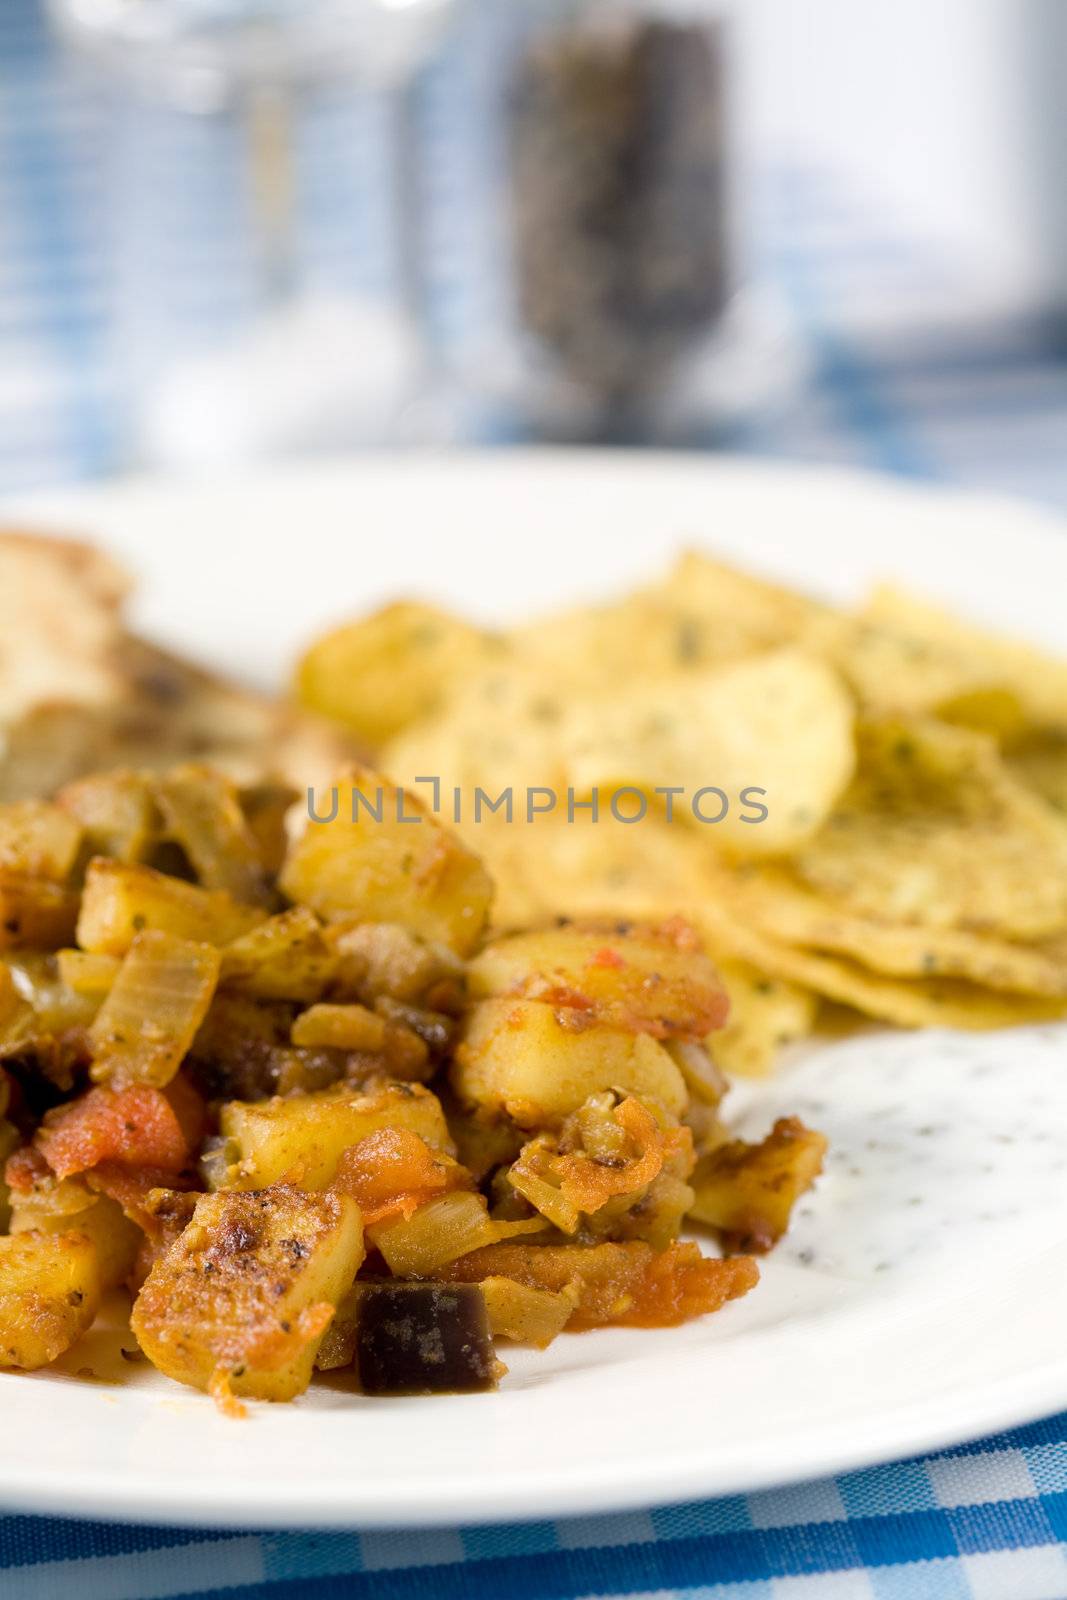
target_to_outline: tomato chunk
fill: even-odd
[[[333,1186],[354,1198],[360,1207],[365,1226],[396,1218],[409,1218],[422,1204],[451,1189],[470,1186],[470,1177],[462,1167],[429,1147],[424,1140],[409,1130],[397,1128],[377,1130],[344,1152]]]
[[[119,1091],[97,1086],[72,1103],[48,1114],[37,1136],[37,1147],[57,1177],[63,1178],[92,1169],[103,1162],[114,1162],[127,1168],[154,1167],[168,1173],[178,1173],[189,1160],[198,1119],[193,1102],[194,1092],[184,1085],[177,1096],[150,1086],[136,1085]]]

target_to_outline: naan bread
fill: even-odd
[[[216,765],[242,784],[280,777],[300,791],[323,783],[356,752],[352,742],[315,717],[221,679],[124,631],[121,605],[130,587],[128,577],[107,557],[81,542],[4,532],[0,536],[0,802],[44,795],[84,773],[116,766],[157,769],[192,759]]]

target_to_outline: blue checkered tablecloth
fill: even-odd
[[[58,1521],[22,1516],[0,1519],[0,1593],[18,1600],[194,1600],[216,1595],[241,1600],[541,1600],[607,1596],[700,1600],[1062,1600],[1067,1594],[1067,1415],[998,1437],[925,1458],[779,1490],[616,1516],[425,1531],[289,1533],[212,1532]]]
[[[226,1594],[234,1600],[344,1595],[352,1600],[467,1597],[696,1596],[727,1600],[1064,1600],[1067,1595],[1067,1414],[1013,1432],[929,1457],[792,1488],[614,1517],[393,1533],[207,1532],[0,1515],[0,1597],[9,1600],[141,1600]],[[778,169],[762,175],[758,189],[759,274],[787,310],[808,377],[803,387],[736,429],[731,445],[751,452],[862,465],[1067,504],[1067,359],[1038,319],[990,320],[941,315],[967,298],[954,268],[895,227],[883,208],[874,219],[819,173]],[[58,70],[35,0],[0,0],[0,493],[107,473],[121,463],[121,434],[109,344],[109,274],[99,224],[103,199],[93,103]],[[462,116],[504,8],[488,3],[426,82],[421,113],[429,154],[434,313],[444,333],[493,314],[491,279],[467,250],[456,199],[477,176],[481,146]],[[888,304],[914,313],[909,327],[883,327],[877,310]]]

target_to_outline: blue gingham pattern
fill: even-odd
[[[199,1600],[330,1600],[561,1600],[598,1596],[687,1600],[1063,1600],[1067,1593],[1067,1419],[1066,1415],[975,1445],[800,1486],[622,1515],[508,1526],[475,1526],[422,1531],[289,1533],[212,1532],[55,1521],[19,1515],[0,1519],[0,1594],[20,1600]]]
[[[358,1600],[509,1596],[517,1600],[573,1600],[585,1596],[682,1596],[712,1600],[1064,1600],[1067,1595],[1067,1419],[1066,1415],[963,1448],[802,1486],[612,1517],[411,1532],[291,1533],[209,1532],[0,1515],[0,1595],[6,1600],[174,1600],[224,1594],[234,1600],[343,1595]],[[812,461],[836,461],[1012,492],[1067,506],[1067,359],[1051,354],[1047,331],[1036,322],[956,327],[937,336],[881,331],[872,310],[885,303],[922,308],[956,305],[963,291],[952,271],[879,217],[877,227],[819,174],[777,170],[758,184],[760,271],[790,315],[810,376],[803,393],[736,431],[734,447]],[[35,0],[0,0],[0,492],[105,473],[119,465],[121,428],[108,340],[108,272],[99,225],[103,204],[94,102],[55,63]],[[472,255],[457,201],[485,177],[486,148],[468,114],[506,8],[487,2],[424,85],[420,114],[429,159],[432,320],[443,344],[497,315],[492,265]],[[479,424],[482,437],[508,437],[507,418]],[[322,138],[352,137],[352,128],[332,128]]]

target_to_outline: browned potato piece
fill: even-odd
[[[30,948],[52,950],[72,942],[78,917],[79,899],[76,891],[41,877],[33,877],[0,869],[0,948]]]
[[[433,1094],[417,1085],[396,1084],[367,1095],[344,1085],[287,1099],[279,1098],[253,1103],[237,1101],[223,1105],[219,1125],[232,1150],[233,1164],[225,1176],[224,1186],[242,1190],[260,1189],[285,1178],[308,1190],[324,1189],[333,1179],[344,1150],[382,1128],[405,1128],[435,1147],[451,1153],[453,1145],[439,1100]]]
[[[44,1176],[29,1193],[13,1192],[11,1199],[11,1233],[65,1233],[74,1230],[86,1236],[95,1247],[102,1290],[110,1289],[122,1283],[132,1271],[142,1237],[141,1230],[125,1216],[120,1206],[105,1195],[95,1193],[79,1178],[56,1179]]]
[[[291,1041],[296,1047],[329,1048],[374,1053],[383,1052],[387,1041],[387,1024],[383,1017],[361,1005],[353,1004],[314,1004],[294,1020],[291,1032]]]
[[[461,1100],[488,1112],[504,1111],[524,1128],[556,1126],[594,1094],[615,1088],[657,1105],[673,1117],[681,1117],[689,1099],[683,1076],[663,1045],[649,1036],[601,1026],[577,1029],[564,1026],[552,1005],[538,1001],[503,999],[484,1000],[471,1009],[453,1067],[452,1084]]]
[[[281,1184],[255,1193],[221,1193],[200,1197],[189,1225],[168,1252],[154,1263],[134,1307],[131,1323],[143,1351],[158,1369],[176,1380],[226,1397],[227,1393],[272,1401],[290,1400],[307,1389],[318,1348],[339,1302],[351,1285],[364,1254],[359,1208],[350,1198],[331,1192],[312,1194]]]
[[[101,1279],[95,1246],[84,1232],[73,1231],[58,1233],[29,1232],[0,1237],[0,1365],[32,1370],[49,1364],[75,1343],[94,1321],[101,1297]]]
[[[222,956],[220,985],[257,999],[313,1002],[322,994],[337,968],[339,958],[326,944],[318,918],[307,907],[297,907],[269,919],[225,947]]]
[[[82,843],[83,831],[75,819],[60,807],[39,801],[22,801],[0,806],[0,870],[49,879],[57,883],[64,883],[73,872]]]
[[[579,923],[496,938],[472,960],[468,969],[469,990],[475,998],[510,995],[543,1001],[582,1020],[658,1038],[688,1037],[699,1040],[722,1025],[727,1011],[727,997],[715,969],[703,951],[697,933],[680,918],[657,925],[616,920]]]
[[[82,949],[97,953],[125,955],[138,932],[145,928],[160,931],[185,939],[216,945],[228,944],[265,920],[265,911],[235,902],[226,892],[207,890],[146,867],[95,858],[89,865],[77,927],[77,943]]]
[[[736,1140],[718,1147],[701,1160],[691,1180],[697,1198],[688,1215],[718,1230],[725,1248],[731,1251],[761,1253],[770,1249],[787,1230],[792,1207],[820,1173],[827,1144],[825,1136],[806,1127],[797,1117],[780,1119],[760,1145]]]
[[[438,940],[464,955],[475,946],[484,927],[492,897],[492,882],[482,863],[432,817],[414,794],[399,790],[385,778],[365,768],[353,767],[340,775],[320,810],[330,817],[336,795],[337,813],[333,820],[310,822],[289,856],[279,881],[284,894],[327,918],[358,915],[361,920],[397,923],[428,940]]]

